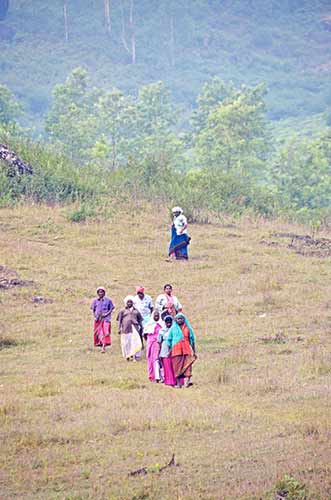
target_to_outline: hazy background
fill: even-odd
[[[125,92],[134,93],[141,86],[160,79],[170,88],[175,99],[186,108],[193,106],[203,83],[211,76],[218,76],[237,85],[266,82],[268,90],[267,103],[268,116],[274,120],[312,115],[324,112],[331,102],[330,78],[331,72],[330,52],[331,46],[331,8],[329,0],[157,0],[74,0],[46,2],[42,0],[11,0],[6,17],[0,23],[0,78],[25,104],[30,115],[43,114],[49,107],[52,87],[63,80],[74,67],[81,66],[87,69],[95,83],[106,88],[116,86]],[[67,27],[65,26],[64,7],[66,5]],[[106,10],[109,2],[109,18]]]
[[[209,221],[209,212],[240,214],[247,210],[266,216],[283,216],[325,226],[330,225],[331,173],[331,6],[329,0],[244,0],[240,1],[192,0],[117,0],[69,0],[46,2],[39,0],[0,0],[0,141],[12,147],[33,164],[38,175],[19,183],[8,178],[6,166],[0,163],[0,179],[4,187],[0,195],[0,205],[25,197],[47,201],[99,199],[103,195],[141,197],[166,203],[182,204],[191,220]]]

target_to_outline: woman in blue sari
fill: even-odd
[[[172,210],[173,218],[173,222],[171,230],[171,239],[169,247],[169,257],[173,259],[180,260],[188,260],[188,250],[187,248],[189,244],[191,239],[187,233],[187,218],[183,215],[183,211],[181,207],[174,207]]]

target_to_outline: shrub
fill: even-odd
[[[18,139],[12,135],[2,137],[0,133],[0,142],[3,142],[19,156],[33,166],[33,175],[28,175],[11,178],[6,175],[5,165],[0,163],[0,177],[1,185],[0,204],[3,206],[19,200],[23,197],[31,199],[36,202],[68,202],[91,199],[96,196],[107,193],[107,173],[105,169],[99,166],[89,165],[82,168],[76,165],[62,154],[46,146],[42,143],[36,144],[27,139]]]
[[[277,482],[275,490],[269,498],[283,498],[287,500],[304,500],[308,499],[308,493],[304,484],[301,483],[291,475],[285,474],[283,478]]]
[[[88,218],[92,218],[96,216],[96,211],[92,206],[86,205],[82,205],[74,209],[67,214],[67,219],[69,222],[73,222],[77,223],[86,221]]]

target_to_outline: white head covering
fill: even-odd
[[[146,324],[145,323],[144,329],[144,333],[146,334],[150,334],[154,333],[155,325],[158,324],[162,327],[166,324],[164,322],[160,317],[158,321],[155,321],[153,315],[153,313],[156,311],[153,311],[152,316]]]
[[[129,295],[125,297],[124,302],[125,306],[126,306],[128,301],[131,300],[133,303],[134,301],[134,297],[131,295]]]
[[[105,292],[106,294],[106,291],[104,287],[100,286],[99,286],[96,291],[98,293],[99,290],[101,290]]]
[[[172,208],[172,213],[178,212],[182,213],[183,211],[184,210],[180,207],[177,206]]]

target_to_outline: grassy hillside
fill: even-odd
[[[86,67],[93,76],[95,82],[106,87],[117,86],[127,92],[136,92],[139,87],[152,81],[164,80],[169,86],[178,102],[191,106],[199,93],[202,85],[209,77],[217,75],[236,84],[266,82],[270,92],[268,100],[269,115],[275,119],[323,112],[330,103],[330,71],[329,56],[331,37],[327,20],[331,12],[328,0],[307,1],[226,1],[220,2],[203,0],[187,2],[157,2],[150,0],[135,2],[133,21],[137,59],[132,65],[132,56],[126,49],[123,40],[130,46],[129,1],[111,3],[111,34],[106,31],[102,1],[88,1],[68,0],[68,38],[66,42],[63,14],[63,2],[59,0],[52,2],[11,0],[7,18],[0,23],[1,81],[25,101],[29,112],[36,115],[44,113],[49,105],[51,90],[55,84],[62,81],[73,68],[80,65]]]
[[[287,474],[292,477],[291,488],[312,500],[329,498],[331,485],[330,414],[331,354],[330,341],[331,303],[330,298],[330,257],[311,256],[312,247],[286,233],[305,234],[306,228],[246,219],[221,225],[191,225],[191,261],[171,264],[165,261],[168,238],[167,213],[162,207],[137,206],[133,209],[118,209],[111,220],[78,224],[69,223],[66,218],[69,208],[28,206],[0,210],[0,262],[2,275],[15,276],[32,284],[0,291],[0,338],[1,376],[0,431],[1,439],[0,498],[81,499],[232,499],[273,498],[282,485],[276,483]],[[178,391],[148,382],[145,361],[129,364],[121,358],[115,320],[113,324],[113,348],[104,356],[92,347],[90,303],[97,285],[105,284],[119,311],[124,296],[132,292],[136,284],[143,283],[154,298],[166,282],[171,282],[197,335],[198,360],[194,368],[194,387]],[[147,466],[147,475],[128,476],[130,472]],[[176,465],[159,470],[169,462],[174,453]]]

